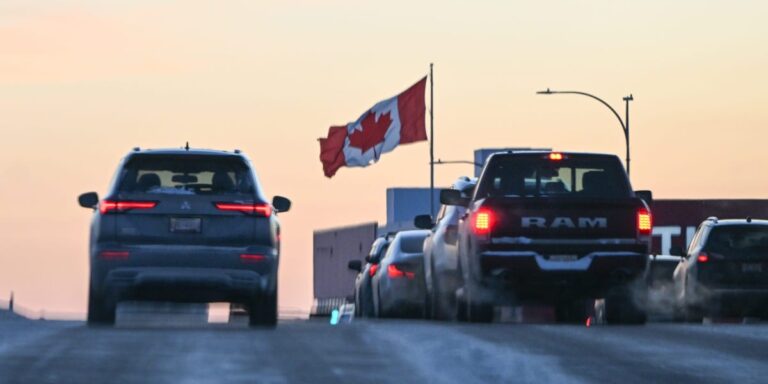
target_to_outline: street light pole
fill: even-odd
[[[630,135],[629,110],[629,102],[633,100],[632,93],[628,96],[623,98],[625,102],[625,118],[624,122],[625,122],[624,128],[626,144],[626,162],[627,174],[630,175],[630,143],[629,139]]]
[[[543,94],[547,95],[556,94],[575,94],[589,97],[599,102],[608,108],[615,116],[618,120],[625,136],[626,150],[626,162],[627,174],[630,175],[630,147],[629,124],[629,102],[634,100],[632,95],[623,98],[626,106],[625,113],[625,118],[623,121],[619,114],[612,106],[602,99],[594,95],[585,92],[575,91],[553,91],[548,88],[544,91],[538,91],[537,94]]]

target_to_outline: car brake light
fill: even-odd
[[[369,276],[372,277],[375,275],[378,269],[378,264],[371,264],[371,265],[369,268]]]
[[[270,205],[265,203],[257,203],[253,204],[241,203],[215,203],[216,208],[223,211],[232,211],[250,214],[255,214],[261,216],[268,217],[272,214],[272,209]]]
[[[129,255],[130,255],[128,251],[111,251],[107,250],[109,251],[102,251],[99,253],[99,257],[103,259],[112,260],[128,259]]]
[[[414,279],[415,275],[414,272],[410,272],[404,271],[400,269],[395,265],[394,264],[390,264],[387,269],[387,274],[389,278],[400,278],[405,277],[409,279]]]
[[[99,205],[99,209],[102,214],[113,212],[125,212],[130,210],[145,209],[150,209],[154,208],[157,204],[157,202],[147,201],[126,201],[104,200]]]
[[[646,208],[640,208],[637,213],[637,227],[640,234],[645,235],[650,235],[652,232],[652,215]]]
[[[260,262],[266,259],[267,258],[263,255],[259,254],[241,254],[240,257],[241,261],[246,262]]]
[[[697,261],[700,263],[705,263],[709,261],[709,255],[706,253],[701,252],[697,257]]]
[[[563,157],[562,153],[550,153],[549,155],[549,159],[554,161],[558,161],[563,159]]]
[[[473,216],[472,223],[472,227],[475,233],[479,235],[489,234],[495,223],[495,216],[494,212],[488,209],[484,208],[480,208]]]

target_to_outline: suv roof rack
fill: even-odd
[[[706,221],[711,221],[715,223],[719,222],[718,221],[718,218],[715,216],[711,216],[707,218]]]

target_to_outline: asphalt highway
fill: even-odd
[[[642,326],[591,326],[544,324],[502,324],[480,325],[398,320],[357,320],[351,323],[332,326],[325,320],[285,320],[275,329],[249,329],[242,324],[179,324],[164,322],[123,322],[112,328],[90,328],[78,321],[36,321],[0,316],[0,383],[422,383],[623,383],[764,383],[768,381],[768,324],[724,324],[702,325],[659,323]]]

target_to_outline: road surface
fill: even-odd
[[[699,325],[661,323],[638,327],[537,324],[502,324],[482,325],[396,320],[360,320],[331,327],[326,320],[281,321],[276,330],[251,330],[240,324],[216,324],[184,326],[170,326],[165,323],[118,324],[116,328],[89,328],[83,322],[46,321],[0,318],[0,383],[391,383],[502,383],[506,382],[557,383],[765,383],[768,379],[768,324],[733,324]]]

